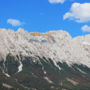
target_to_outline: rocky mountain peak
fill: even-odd
[[[62,30],[56,31],[51,31],[44,33],[40,33],[36,32],[32,33],[29,33],[23,29],[19,28],[16,32],[12,30],[8,29],[9,30],[4,29],[0,29],[0,58],[3,58],[5,61],[6,56],[10,53],[14,56],[18,55],[27,56],[38,56],[43,57],[43,56],[47,58],[51,58],[55,62],[62,61],[60,62],[64,61],[68,63],[69,64],[80,62],[77,64],[84,64],[88,66],[90,66],[89,59],[89,49],[90,35],[84,36],[86,37],[80,37],[82,36],[78,37],[72,38],[67,32]],[[84,62],[85,60],[86,62],[86,63]],[[87,51],[86,49],[87,47]]]

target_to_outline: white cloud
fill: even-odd
[[[82,31],[86,32],[90,32],[90,26],[86,25],[85,24],[82,28]]]
[[[76,20],[74,21],[79,22],[81,23],[90,21],[90,3],[82,3],[84,4],[77,3],[73,3],[71,7],[69,12],[66,13],[63,17],[64,20],[68,18],[72,20]]]
[[[22,22],[16,19],[9,19],[8,18],[7,23],[12,25],[13,26],[19,26],[23,24]]]
[[[53,4],[54,3],[64,3],[66,1],[64,0],[49,0],[49,2]]]

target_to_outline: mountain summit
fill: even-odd
[[[17,31],[9,30],[11,29],[5,30],[7,29],[0,29],[0,78],[3,77],[0,80],[1,89],[3,89],[7,90],[7,89],[10,84],[10,87],[16,90],[19,88],[21,90],[64,90],[90,90],[90,35],[83,36],[79,36],[74,38],[71,37],[68,32],[61,30],[55,31],[51,31],[44,33],[35,32],[29,33],[23,29],[19,28]],[[42,86],[38,86],[41,85],[42,83]],[[9,81],[4,81],[7,80]],[[12,83],[13,81],[13,85]]]

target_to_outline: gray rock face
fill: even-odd
[[[86,65],[86,66],[90,67],[90,39],[90,35],[87,35],[84,37],[81,36],[73,38],[65,31],[60,30],[58,31],[52,31],[45,33],[37,33],[39,32],[29,33],[25,31],[26,30],[19,28],[16,32],[12,30],[0,29],[0,60],[6,60],[6,56],[10,53],[12,56],[16,57],[16,55],[29,56],[33,57],[37,56],[42,57],[51,58],[57,67],[57,62],[66,62],[68,65],[72,65],[73,63],[82,64]]]

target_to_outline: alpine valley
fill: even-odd
[[[67,32],[62,30],[54,31],[50,31],[45,33],[41,33],[37,32],[29,33],[23,29],[20,28],[16,31],[12,30],[8,29],[9,30],[4,29],[0,29],[0,90],[90,90],[90,35],[82,36],[80,36],[73,38]]]

